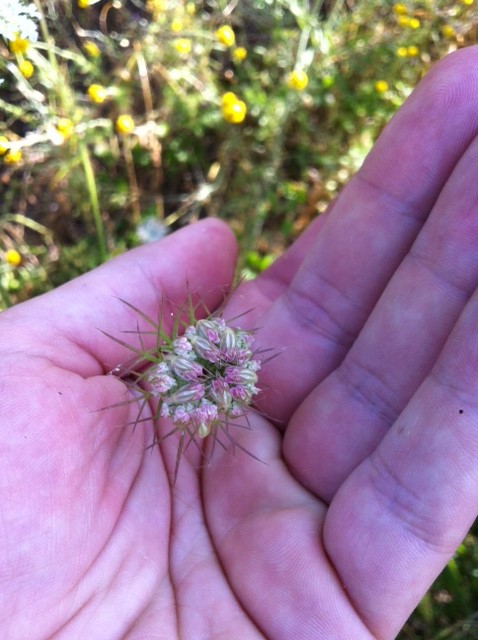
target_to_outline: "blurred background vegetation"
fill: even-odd
[[[0,15],[0,310],[59,285],[127,248],[162,237],[176,228],[206,216],[222,217],[236,233],[240,247],[240,274],[251,278],[271,264],[316,215],[320,214],[360,165],[380,131],[434,61],[456,49],[478,42],[478,18],[475,0],[410,0],[400,3],[372,0],[34,0],[3,0]],[[478,527],[474,528],[403,630],[400,639],[478,639]]]

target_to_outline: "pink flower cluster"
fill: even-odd
[[[186,328],[184,335],[173,340],[171,346],[163,350],[161,362],[151,367],[147,375],[152,394],[160,399],[161,403],[160,415],[171,419],[177,427],[204,438],[209,434],[212,426],[221,422],[221,417],[240,417],[256,393],[257,373],[262,365],[255,359],[252,349],[253,333],[229,327],[223,318],[213,318],[200,320]]]

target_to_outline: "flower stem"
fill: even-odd
[[[87,145],[82,139],[78,142],[81,161],[84,173],[96,232],[99,257],[102,263],[107,259],[107,252],[105,240],[104,228],[102,220],[97,189],[90,154]]]

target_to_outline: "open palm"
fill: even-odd
[[[212,219],[180,231],[160,243],[137,249],[54,291],[0,315],[0,630],[10,640],[54,638],[192,638],[392,639],[468,530],[478,510],[478,304],[477,213],[478,50],[469,48],[447,58],[432,71],[386,129],[364,165],[327,214],[317,220],[282,258],[255,281],[241,285],[225,310],[230,318],[251,309],[240,321],[258,328],[257,345],[281,349],[281,355],[262,369],[260,412],[250,415],[252,431],[238,429],[235,438],[266,465],[238,450],[235,456],[217,447],[211,464],[204,466],[193,447],[184,456],[176,486],[171,489],[177,444],[172,437],[151,450],[152,424],[123,428],[136,417],[134,404],[96,411],[126,399],[123,382],[104,373],[126,360],[128,351],[98,330],[117,335],[136,326],[137,316],[117,299],[121,297],[153,317],[163,302],[182,303],[188,290],[199,292],[209,307],[217,306],[234,270],[235,245],[229,230]]]

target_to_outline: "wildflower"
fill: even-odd
[[[190,16],[191,16],[195,15],[196,11],[196,9],[194,3],[195,2],[187,2],[185,9],[186,9],[186,13]]]
[[[396,15],[404,15],[408,12],[407,8],[404,4],[400,3],[395,3],[393,6],[393,10]]]
[[[21,74],[27,79],[28,79],[33,75],[34,71],[34,67],[32,63],[28,60],[24,59],[19,63],[18,67]]]
[[[22,152],[20,148],[12,148],[4,154],[3,159],[6,164],[13,165],[18,164],[22,161],[23,157]]]
[[[18,39],[30,42],[35,42],[38,38],[38,31],[37,22],[40,17],[40,15],[33,3],[25,4],[20,0],[2,0],[0,4],[0,34],[11,43]]]
[[[472,6],[474,0],[461,0],[462,4],[466,6]]]
[[[446,24],[442,26],[441,31],[443,36],[450,39],[454,38],[456,34],[454,28],[450,25]]]
[[[247,56],[247,52],[246,48],[242,47],[237,47],[233,49],[232,53],[232,57],[234,61],[234,62],[239,63],[243,61]]]
[[[396,51],[396,55],[399,57],[404,58],[408,56],[408,52],[407,47],[403,46],[399,46]]]
[[[220,27],[215,31],[215,36],[219,43],[227,47],[233,47],[235,43],[235,34],[232,28],[228,25],[224,25]]]
[[[90,0],[77,0],[77,2],[78,8],[83,9],[84,9],[88,8],[90,4]]]
[[[28,39],[20,37],[17,33],[14,38],[9,43],[9,48],[12,53],[17,54],[21,54],[21,55],[25,54],[28,49],[30,45],[30,41]]]
[[[414,29],[418,29],[421,25],[420,20],[416,18],[410,18],[409,23],[410,28]]]
[[[182,20],[178,18],[174,18],[176,19],[173,19],[170,26],[171,30],[175,33],[179,33],[180,32],[184,29],[184,25]]]
[[[308,83],[308,76],[306,72],[302,70],[293,70],[286,78],[286,82],[288,87],[296,91],[303,91],[307,87]]]
[[[131,115],[127,114],[122,114],[116,119],[115,128],[118,134],[123,135],[128,135],[133,131],[135,127],[135,123]]]
[[[414,45],[411,45],[407,47],[407,53],[408,57],[414,57],[418,56],[419,52],[419,51],[418,47]]]
[[[96,44],[96,43],[90,40],[88,40],[83,43],[83,48],[85,52],[89,57],[94,58],[98,58],[101,54],[101,52],[99,48]]]
[[[5,262],[11,266],[15,267],[20,265],[22,261],[22,258],[20,254],[17,250],[13,249],[10,249],[6,251],[4,256]]]
[[[212,318],[200,320],[186,328],[183,336],[174,339],[166,352],[158,355],[159,363],[151,365],[146,374],[146,378],[152,390],[152,395],[158,398],[161,404],[160,415],[164,417],[170,417],[178,430],[189,430],[203,439],[210,433],[211,428],[220,424],[221,417],[236,417],[243,414],[244,410],[258,391],[255,385],[257,381],[257,372],[261,367],[260,362],[253,359],[253,353],[251,349],[252,335],[248,332],[229,327],[222,318]],[[209,357],[208,352],[215,353],[213,358]]]
[[[221,112],[223,117],[227,122],[237,124],[241,123],[244,120],[247,113],[247,107],[244,101],[240,100],[233,92],[226,92],[221,99]]]
[[[64,140],[70,138],[74,131],[74,124],[70,119],[66,118],[60,118],[56,124],[56,128]]]
[[[385,93],[388,89],[389,87],[388,83],[384,80],[377,80],[374,85],[375,91],[380,94],[381,94]]]
[[[87,94],[91,101],[95,103],[100,104],[104,102],[108,96],[107,91],[105,87],[99,84],[91,84],[87,90]]]
[[[2,135],[1,137],[0,135],[0,155],[4,155],[10,148],[10,143],[7,137]]]
[[[173,45],[177,52],[182,55],[186,55],[190,53],[192,48],[192,41],[187,38],[178,38],[174,40]]]

